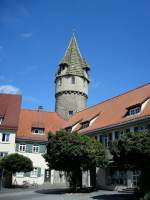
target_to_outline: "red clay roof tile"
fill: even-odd
[[[58,130],[61,129],[66,122],[66,121],[59,116],[56,112],[52,112],[40,111],[34,110],[22,109],[20,113],[19,126],[17,133],[17,138],[28,138],[36,140],[47,140],[48,132],[50,131],[54,133]],[[32,133],[32,127],[37,128],[44,128],[44,134],[36,134]]]
[[[144,110],[139,113],[139,114],[131,116],[125,116],[127,112],[127,108],[128,108],[134,105],[140,104],[149,97],[150,97],[150,83],[146,84],[133,90],[131,90],[121,95],[114,97],[96,105],[88,108],[75,114],[74,116],[70,118],[65,126],[68,127],[74,124],[81,119],[84,121],[88,120],[90,117],[96,115],[99,111],[100,115],[99,116],[93,124],[87,128],[80,130],[79,132],[93,131],[94,130],[106,127],[112,125],[117,124],[135,119],[149,115],[150,115],[150,100],[148,103],[144,109]]]
[[[20,95],[8,94],[0,94],[0,117],[4,118],[3,119],[2,123],[0,125],[0,130],[4,130],[3,129],[16,131],[18,127],[19,116],[20,112],[21,102],[21,97]]]

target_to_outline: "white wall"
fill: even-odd
[[[48,169],[48,167],[46,163],[44,158],[43,158],[42,154],[38,153],[25,153],[27,152],[23,153],[19,152],[18,153],[31,159],[33,163],[33,167],[41,168],[41,173],[40,177],[20,177],[16,176],[18,177],[14,176],[13,179],[13,183],[17,182],[16,183],[16,184],[21,185],[23,184],[23,181],[27,181],[31,184],[34,183],[38,183],[36,184],[40,185],[44,183],[45,173],[45,169]]]
[[[75,84],[73,84],[71,83],[72,77],[73,76],[66,76],[62,77],[62,83],[63,84],[59,85],[59,79],[57,79],[56,86],[56,93],[63,91],[67,91],[70,90],[75,91],[79,91],[84,93],[88,95],[88,84],[87,80],[84,79],[84,78],[76,76],[74,76],[75,78]]]

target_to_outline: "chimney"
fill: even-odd
[[[38,106],[37,110],[38,112],[43,111],[43,106]]]

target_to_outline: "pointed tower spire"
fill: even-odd
[[[85,76],[84,70],[88,71],[89,69],[89,67],[85,60],[82,56],[78,47],[77,41],[75,35],[74,31],[70,41],[69,45],[66,51],[64,56],[59,65],[61,67],[63,65],[67,65],[68,67],[66,73],[69,74],[85,77],[87,80],[88,78],[89,77]]]
[[[73,34],[68,47],[65,53],[64,57],[61,62],[62,63],[67,63],[68,65],[82,61],[82,57],[79,49],[77,43],[75,35],[75,33],[73,33]]]

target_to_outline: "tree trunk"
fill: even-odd
[[[12,186],[12,173],[7,171],[5,171],[4,174],[3,179],[4,187],[9,188],[13,187]]]
[[[82,186],[82,171],[79,169],[75,169],[77,170],[72,171],[70,179],[70,187],[74,189],[73,190],[77,191],[78,188],[80,188],[81,190]]]
[[[96,186],[96,168],[94,167],[90,169],[90,186],[95,188]]]

